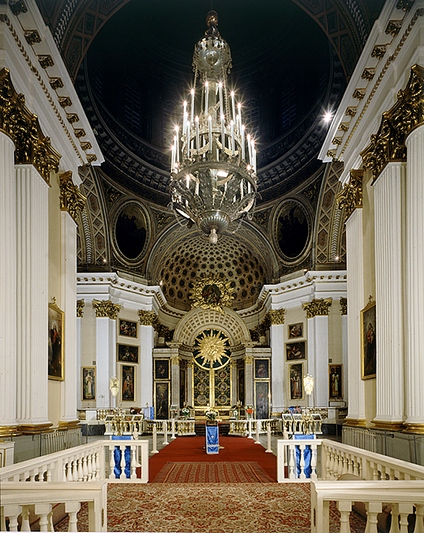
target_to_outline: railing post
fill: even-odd
[[[417,504],[416,507],[416,520],[415,533],[424,533],[424,504]]]
[[[175,424],[176,422],[174,418],[171,421],[171,438],[172,440],[176,439],[175,428]]]
[[[253,419],[249,418],[248,423],[248,438],[253,438],[252,435],[252,420]]]
[[[156,423],[153,423],[152,434],[152,449],[151,453],[152,455],[160,452],[157,449],[157,430]]]
[[[259,436],[260,430],[260,422],[257,418],[256,423],[256,439],[254,443],[255,444],[260,444]]]
[[[267,424],[267,448],[265,451],[265,453],[272,453],[271,440],[271,421],[268,421]]]
[[[349,520],[352,507],[352,501],[338,501],[337,504],[338,509],[340,512],[340,523],[341,521],[340,529],[340,533],[349,533],[351,532]]]
[[[167,424],[167,420],[164,420],[162,424],[163,431],[164,435],[163,445],[168,445],[168,439],[167,441],[168,435]]]

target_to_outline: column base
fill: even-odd
[[[0,438],[3,437],[11,437],[16,436],[20,434],[20,432],[17,425],[12,425],[10,426],[0,426]]]
[[[343,426],[356,427],[365,428],[367,427],[366,420],[364,419],[358,419],[346,418],[343,424]]]
[[[51,423],[46,423],[42,424],[23,424],[18,426],[19,433],[22,434],[30,435],[35,434],[46,433],[52,431],[52,428],[53,424]]]
[[[81,422],[79,420],[75,419],[76,420],[64,421],[59,421],[58,428],[61,429],[75,429],[80,427],[81,426]]]
[[[373,420],[372,422],[374,430],[375,429],[385,430],[392,431],[403,431],[405,426],[403,422],[401,421],[385,421]]]
[[[404,428],[403,431],[405,433],[421,434],[424,434],[424,423],[404,423],[405,430]]]

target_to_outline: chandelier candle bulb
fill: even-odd
[[[190,158],[190,141],[191,143],[190,134],[190,123],[188,120],[187,125],[187,132],[186,136],[187,140],[187,157]]]
[[[249,133],[247,136],[248,151],[249,155],[249,159],[248,163],[252,164],[252,153],[251,138]]]

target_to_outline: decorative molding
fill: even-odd
[[[244,358],[245,365],[246,364],[253,365],[255,357],[251,355],[246,355]]]
[[[193,287],[189,294],[189,298],[193,300],[192,307],[193,308],[211,309],[223,313],[223,308],[226,307],[231,308],[232,306],[233,293],[234,289],[229,281],[225,281],[220,275],[216,275],[198,279],[194,282]]]
[[[76,310],[76,314],[77,318],[83,318],[83,310],[85,306],[85,303],[83,299],[79,299],[81,300],[77,300]]]
[[[0,129],[9,135],[15,144],[15,164],[31,164],[35,167],[47,184],[50,184],[50,171],[58,172],[61,155],[51,146],[51,142],[49,137],[45,137],[41,129],[37,115],[30,112],[25,104],[25,95],[17,93],[11,81],[10,72],[7,68],[3,68],[0,72]]]
[[[95,310],[96,314],[96,318],[102,318],[104,317],[116,320],[121,307],[119,304],[115,304],[109,300],[103,300],[101,301],[97,300],[93,300],[92,305]]]
[[[28,9],[24,1],[25,0],[16,0],[18,1],[8,3],[12,12],[15,16],[19,16],[21,13],[25,13],[29,10]]]
[[[314,299],[310,302],[302,304],[303,309],[305,309],[306,313],[306,318],[310,319],[318,316],[328,316],[329,312],[329,308],[331,307],[332,303],[332,298],[328,298],[324,299]]]
[[[171,359],[171,365],[179,366],[181,360],[179,356],[171,356],[170,361]]]
[[[79,214],[84,208],[86,201],[86,199],[79,190],[77,186],[73,184],[71,170],[63,173],[59,174],[60,184],[60,206],[62,211],[67,211],[77,224],[77,218]]]
[[[360,154],[363,160],[364,167],[371,170],[375,181],[389,161],[406,161],[407,156],[406,151],[405,141],[410,132],[424,122],[424,68],[416,64],[411,67],[410,77],[404,90],[398,91],[397,101],[391,109],[383,114],[378,133],[371,136],[371,142]]]
[[[23,32],[26,40],[30,46],[32,46],[41,42],[41,38],[39,32],[36,30],[28,30]]]
[[[350,216],[355,209],[363,207],[363,187],[362,183],[363,177],[363,170],[357,170],[353,169],[350,173],[350,177],[349,181],[343,189],[336,196],[336,203],[339,209],[344,211],[346,220]]]
[[[140,324],[146,326],[153,326],[153,324],[156,318],[157,318],[155,313],[156,312],[152,311],[139,310],[138,313],[140,321]]]
[[[347,298],[342,298],[344,297],[340,298],[340,307],[341,315],[347,315]]]
[[[267,314],[267,316],[270,322],[270,325],[280,325],[284,324],[285,320],[285,316],[286,310],[283,308],[276,310],[270,310]]]

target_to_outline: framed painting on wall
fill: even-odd
[[[269,359],[255,359],[255,379],[269,379]]]
[[[131,321],[119,319],[119,335],[133,338],[137,338],[137,323]]]
[[[301,341],[303,342],[291,343],[287,343],[286,346],[286,360],[289,361],[294,360],[305,359],[305,348],[306,344],[305,341]]]
[[[303,363],[298,363],[289,365],[290,392],[290,400],[299,400],[303,398]]]
[[[339,400],[343,398],[342,385],[342,364],[329,364],[329,400]]]
[[[269,419],[269,381],[259,381],[255,383],[255,401],[256,419]]]
[[[96,366],[89,366],[87,367],[82,367],[82,401],[91,400],[96,400]]]
[[[53,303],[49,304],[48,311],[48,379],[64,381],[64,313],[57,305],[54,298]]]
[[[376,303],[370,298],[370,300],[366,307],[361,312],[362,344],[362,379],[368,379],[375,378],[376,374]]]
[[[139,351],[138,346],[134,346],[128,345],[118,344],[118,362],[136,363],[140,362],[139,361]]]
[[[303,337],[303,323],[295,323],[297,324],[292,324],[288,326],[288,338],[291,339],[296,338]]]
[[[156,380],[165,379],[169,379],[169,360],[167,359],[157,359],[156,358],[154,367],[155,369],[155,378]]]
[[[167,420],[169,417],[169,397],[170,393],[169,382],[155,382],[155,405],[156,419],[163,420]]]
[[[131,401],[131,402],[135,401],[135,367],[131,365],[122,365],[121,377],[122,387],[122,401]]]

